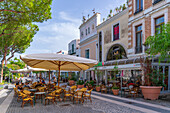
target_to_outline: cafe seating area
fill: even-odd
[[[34,107],[37,102],[40,103],[41,103],[46,106],[46,105],[51,104],[57,104],[57,102],[59,102],[64,101],[62,102],[71,101],[74,105],[74,103],[79,104],[77,103],[82,104],[85,102],[83,101],[88,101],[92,102],[91,95],[91,91],[94,89],[88,90],[86,89],[88,88],[77,88],[77,86],[75,85],[72,86],[66,85],[57,86],[55,83],[49,84],[45,84],[34,82],[32,85],[31,83],[29,84],[27,83],[29,87],[25,88],[23,84],[19,85],[16,85],[16,87],[14,89],[15,94],[14,97],[17,98],[17,102],[22,101],[22,103],[21,107],[23,108],[26,103],[29,104],[29,102],[31,106]]]

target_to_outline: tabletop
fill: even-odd
[[[37,89],[28,89],[28,91],[37,91]]]
[[[37,93],[33,93],[36,94],[45,94],[45,92],[35,92]]]

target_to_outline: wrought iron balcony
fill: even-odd
[[[143,11],[143,7],[136,9],[135,13],[133,14],[135,15],[140,12]]]
[[[161,1],[163,0],[154,0],[153,5],[154,5],[160,2]]]
[[[137,46],[139,47],[135,47],[135,54],[142,53],[142,46]]]
[[[72,49],[68,51],[68,54],[71,55],[76,54],[76,49],[75,47],[73,51]]]

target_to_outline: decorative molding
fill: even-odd
[[[111,23],[113,21],[126,14],[127,12],[128,14],[129,9],[128,8],[123,11],[113,16],[109,19],[108,19],[99,25],[98,24],[97,29],[99,29],[106,25]],[[128,19],[128,18],[127,17],[127,19]]]
[[[81,46],[79,47],[81,48],[85,46],[94,42],[97,42],[97,40],[93,40],[95,41],[92,41]]]

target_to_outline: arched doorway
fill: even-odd
[[[117,44],[114,45],[110,48],[108,52],[106,61],[116,60],[121,59],[127,59],[127,55],[125,50],[121,45]]]

